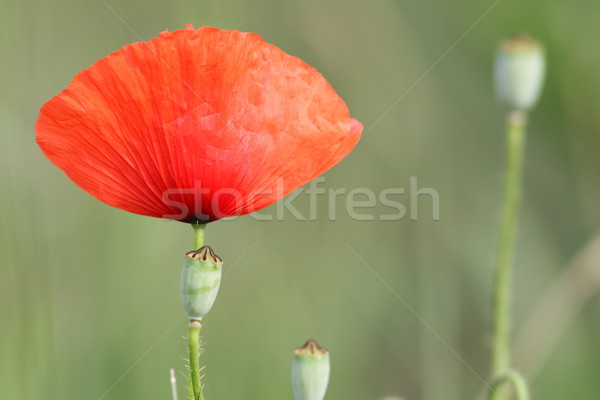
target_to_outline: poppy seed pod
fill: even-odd
[[[292,365],[292,383],[295,400],[323,400],[327,389],[330,371],[329,353],[326,349],[320,347],[315,340],[310,339],[305,345],[295,350]]]
[[[186,312],[191,320],[201,320],[209,312],[213,305],[217,295],[220,285],[222,270],[222,259],[215,254],[211,247],[204,246],[197,250],[188,252],[183,267],[181,279],[181,289],[182,301]]]
[[[494,75],[496,94],[501,104],[511,111],[527,111],[535,105],[541,93],[545,72],[545,61],[544,50],[540,44],[525,35],[518,35],[510,39],[501,42],[496,53],[494,69]]]

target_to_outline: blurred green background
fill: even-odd
[[[186,325],[177,293],[182,256],[192,245],[192,230],[186,225],[133,215],[104,205],[76,187],[42,155],[35,142],[33,128],[40,106],[65,87],[76,73],[125,44],[193,24],[252,31],[320,70],[347,102],[353,116],[364,123],[366,133],[354,152],[326,175],[325,188],[408,188],[410,176],[418,177],[419,186],[433,188],[440,194],[440,221],[433,221],[427,197],[421,198],[418,221],[355,221],[344,212],[344,197],[339,197],[336,221],[327,218],[328,196],[317,199],[317,221],[297,221],[287,213],[284,221],[260,222],[248,216],[208,226],[207,240],[226,261],[226,273],[218,300],[204,326],[207,399],[291,399],[289,371],[292,350],[313,336],[332,353],[332,375],[327,399],[381,399],[392,394],[408,400],[474,399],[488,374],[491,271],[500,217],[504,147],[503,114],[492,94],[491,71],[494,49],[499,39],[523,29],[547,45],[548,72],[543,98],[530,117],[524,199],[516,258],[514,322],[520,345],[514,357],[531,382],[534,399],[600,399],[600,317],[598,244],[591,244],[600,227],[600,53],[598,49],[600,3],[596,1],[473,1],[333,0],[259,1],[29,1],[1,0],[0,5],[0,223],[0,399],[170,399],[168,368],[175,367],[183,395]],[[558,285],[546,302],[546,315],[534,311],[550,285]],[[307,214],[309,197],[300,195],[292,204]],[[564,271],[587,244],[582,263]],[[522,333],[533,312],[537,319]],[[391,211],[382,205],[376,215]]]

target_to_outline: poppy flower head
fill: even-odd
[[[187,29],[161,33],[158,38],[125,46],[76,75],[68,87],[43,106],[36,124],[37,141],[46,156],[84,190],[109,205],[138,214],[190,222],[195,221],[209,222],[225,217],[253,212],[271,204],[329,169],[349,153],[360,138],[362,125],[350,117],[345,103],[318,72],[300,60],[265,42],[256,34],[205,27],[196,30],[188,24]]]

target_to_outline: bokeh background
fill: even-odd
[[[498,40],[519,30],[526,30],[547,45],[548,71],[543,98],[531,117],[528,141],[524,200],[516,257],[514,316],[517,365],[530,380],[534,399],[600,399],[600,318],[598,235],[600,223],[600,54],[598,49],[600,2],[589,0],[500,1],[296,0],[145,1],[1,0],[0,9],[0,399],[170,399],[168,368],[175,367],[183,397],[186,324],[182,314],[178,290],[182,254],[191,248],[192,232],[186,225],[133,215],[104,205],[82,191],[44,158],[35,142],[33,126],[41,105],[65,87],[76,73],[127,43],[150,39],[165,29],[182,29],[186,23],[252,31],[319,69],[347,102],[353,116],[365,123],[366,134],[350,157],[325,174],[325,188],[408,188],[411,175],[418,178],[419,186],[433,188],[440,194],[440,221],[434,221],[426,195],[420,201],[417,221],[355,221],[344,212],[344,197],[337,198],[338,214],[334,222],[327,217],[328,196],[318,197],[316,221],[299,221],[287,212],[284,221],[260,222],[248,216],[208,226],[208,241],[227,262],[220,296],[204,327],[207,399],[291,399],[289,368],[292,350],[313,336],[332,353],[332,377],[327,399],[379,399],[394,395],[408,400],[475,399],[488,375],[492,264],[500,217],[504,147],[503,113],[492,95],[491,70],[494,50]],[[309,212],[309,197],[301,195],[292,204],[303,213]],[[375,215],[390,213],[389,207],[377,206]]]

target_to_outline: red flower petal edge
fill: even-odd
[[[300,60],[265,42],[256,34],[205,27],[196,30],[189,26],[184,30],[161,33],[158,38],[125,46],[76,75],[68,87],[43,106],[36,124],[37,141],[46,156],[84,190],[109,205],[138,214],[190,222],[197,221],[205,222],[258,210],[272,203],[331,168],[350,152],[359,139],[363,125],[350,117],[345,103],[318,72]]]

